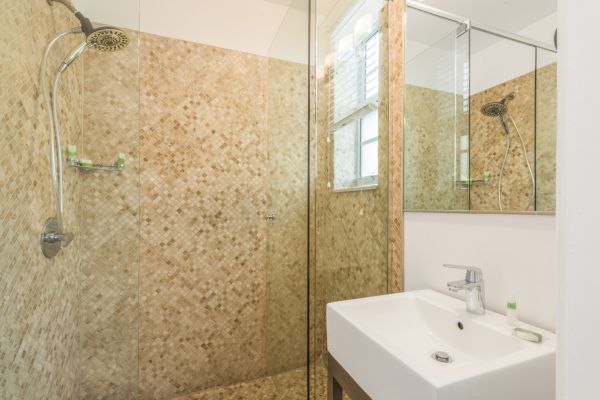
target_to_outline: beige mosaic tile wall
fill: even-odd
[[[2,204],[3,235],[12,246],[0,248],[3,261],[2,290],[19,296],[2,298],[3,320],[15,322],[2,326],[2,376],[0,383],[2,399],[137,398],[138,356],[141,398],[156,399],[251,379],[296,366],[305,348],[306,162],[304,125],[281,119],[300,100],[297,110],[306,107],[305,81],[306,67],[149,35],[141,35],[142,127],[137,120],[140,110],[136,34],[129,31],[134,43],[123,52],[106,55],[88,53],[83,61],[74,65],[65,78],[63,86],[65,144],[77,144],[80,155],[100,161],[112,161],[117,151],[127,153],[127,168],[119,174],[66,172],[67,224],[77,235],[75,241],[56,261],[41,258],[37,242],[41,222],[52,213],[48,175],[46,122],[36,82],[38,55],[51,36],[74,22],[58,7],[52,16],[45,2],[11,2],[3,7],[2,20],[8,31],[1,46],[12,53],[17,38],[26,38],[33,21],[50,21],[20,48],[13,68],[3,68],[2,93],[5,115],[1,124],[15,136],[4,135],[6,151],[1,175],[6,192],[15,195]],[[263,215],[273,208],[282,224],[268,227]],[[278,388],[285,387],[291,378],[279,374],[272,378]],[[76,42],[70,41],[56,52],[64,55]],[[294,374],[293,382],[304,384],[303,372]],[[283,239],[267,249],[268,236]],[[268,146],[281,146],[281,153],[267,151]],[[268,98],[275,99],[274,107],[266,107]],[[267,353],[266,340],[274,347]],[[84,120],[85,141],[80,126]]]
[[[404,83],[404,41],[405,31],[404,26],[405,2],[393,1],[387,4],[387,17],[383,15],[383,21],[387,23],[387,29],[382,30],[387,36],[389,56],[389,133],[390,137],[389,150],[389,161],[390,171],[389,175],[388,234],[388,292],[392,293],[404,291],[404,150],[404,106],[405,102]]]
[[[318,171],[316,185],[316,353],[316,359],[326,354],[326,333],[325,308],[327,303],[347,299],[364,297],[386,293],[388,288],[388,253],[389,121],[389,65],[387,32],[382,36],[380,54],[379,147],[379,183],[376,189],[341,192],[333,192],[332,174],[325,171],[332,171],[332,147],[327,142],[329,114],[329,73],[319,80],[317,97],[317,159]],[[387,11],[383,11],[383,31],[387,26]]]
[[[108,54],[91,51],[85,54],[84,146],[80,148],[80,156],[99,162],[114,163],[118,151],[126,154],[126,168],[121,172],[83,172],[83,198],[82,237],[81,279],[82,286],[80,298],[81,303],[79,316],[82,342],[80,375],[82,399],[137,399],[138,355],[138,284],[139,262],[139,99],[139,46],[137,32],[126,31],[132,43],[122,51]]]
[[[268,301],[267,322],[267,358],[268,370],[271,375],[298,368],[306,364],[307,334],[307,221],[308,217],[307,200],[308,131],[307,66],[273,59],[268,59],[267,108],[268,174],[267,210],[277,218],[268,224],[267,267],[267,297]]]
[[[140,398],[145,399],[161,399],[206,388],[254,379],[266,374],[266,215],[267,153],[265,108],[266,104],[267,60],[257,56],[145,34],[141,34],[141,213],[140,328],[139,346],[140,368]]]
[[[65,170],[65,226],[76,234],[75,241],[52,261],[43,257],[39,244],[39,234],[44,221],[55,214],[51,190],[47,117],[38,83],[38,68],[44,48],[53,37],[75,25],[74,19],[61,7],[49,7],[46,1],[16,1],[0,0],[0,111],[0,146],[3,150],[0,156],[0,183],[3,195],[0,204],[0,314],[0,396],[3,400],[60,400],[77,398],[77,356],[79,345],[77,317],[79,284],[77,271],[82,239],[79,232],[81,179],[79,173],[71,169]],[[82,63],[75,63],[65,74],[60,86],[60,116],[62,123],[64,142],[81,144]],[[66,38],[54,50],[49,62],[49,71],[55,70],[64,57],[82,38]]]

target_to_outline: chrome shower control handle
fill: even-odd
[[[42,236],[42,240],[45,242],[50,243],[54,243],[61,242],[63,246],[64,247],[66,247],[70,244],[74,238],[74,234],[69,232],[65,233],[61,233],[49,232],[51,233],[46,233]]]
[[[44,256],[48,258],[52,258],[58,254],[62,247],[66,247],[74,240],[74,234],[69,232],[61,232],[56,218],[50,218],[45,222],[40,235],[40,243]]]

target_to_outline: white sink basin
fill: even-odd
[[[514,337],[505,317],[489,310],[482,316],[467,314],[463,301],[429,290],[424,290],[332,303],[327,306],[328,351],[373,400],[555,400],[555,359],[556,339],[554,334],[525,324],[520,326],[543,334],[544,340],[540,345]],[[452,363],[441,363],[431,356],[440,350],[450,355]]]

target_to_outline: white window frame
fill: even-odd
[[[358,46],[362,54],[364,66],[360,71],[361,75],[357,81],[357,93],[359,93],[359,97],[365,99],[354,110],[333,123],[330,132],[335,147],[335,132],[350,123],[355,123],[355,156],[356,160],[355,164],[356,168],[355,175],[356,177],[350,185],[340,188],[335,188],[335,166],[334,169],[334,181],[333,190],[337,192],[363,190],[376,188],[378,184],[379,170],[376,175],[362,176],[363,152],[363,147],[368,144],[375,142],[379,143],[379,132],[373,137],[365,141],[362,140],[363,135],[362,128],[362,119],[373,111],[377,112],[377,119],[379,116],[378,104],[379,100],[379,86],[373,95],[366,99],[368,82],[367,81],[368,62],[366,53],[368,44],[374,37],[378,37],[377,44],[379,47],[381,36],[380,28],[378,25],[372,32],[365,36]],[[378,49],[376,72],[378,75],[380,68],[380,54]],[[378,147],[378,166],[380,156]]]

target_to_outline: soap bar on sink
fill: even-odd
[[[513,335],[514,335],[524,340],[526,340],[535,343],[541,343],[544,337],[540,334],[526,329],[520,328],[514,328],[513,331]]]

